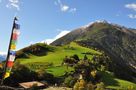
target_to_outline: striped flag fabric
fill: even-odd
[[[19,28],[20,30],[20,25],[16,23],[16,19],[17,21],[16,17],[14,20],[12,34],[11,33],[11,38],[8,52],[7,60],[5,70],[4,77],[3,78],[5,79],[10,76],[11,71],[14,64],[14,62],[16,53],[15,49],[16,50],[17,41],[20,33]]]

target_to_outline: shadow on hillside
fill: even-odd
[[[119,84],[117,80],[116,81],[114,77],[111,73],[105,72],[101,72],[102,74],[102,80],[105,84],[107,86],[119,86]]]

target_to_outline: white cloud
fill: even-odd
[[[77,11],[77,9],[75,8],[71,8],[69,11],[69,12],[73,12],[72,13]]]
[[[136,19],[136,15],[132,14],[129,14],[128,17],[132,19]]]
[[[8,0],[12,3],[19,3],[19,0]]]
[[[126,4],[125,7],[132,10],[136,11],[136,3],[132,3],[130,4]]]
[[[17,10],[21,10],[20,9],[18,5],[14,3],[11,3],[11,6],[15,7]]]
[[[6,52],[0,52],[0,55],[6,55],[8,53]]]
[[[47,39],[43,41],[42,42],[42,43],[46,43],[49,44],[58,39],[69,33],[71,31],[65,30],[63,31],[61,31],[58,35],[51,39]]]
[[[70,32],[71,31],[63,30],[65,31],[61,31],[55,38],[55,40],[62,37]]]
[[[62,5],[61,7],[61,11],[65,12],[69,10],[69,6],[66,5]]]
[[[42,43],[47,43],[48,45],[54,41],[54,39],[47,39],[41,42]]]
[[[65,5],[59,0],[56,2],[56,5],[59,5],[62,12],[65,12],[68,11],[69,7],[68,5]],[[58,4],[57,4],[58,3]]]
[[[29,44],[31,45],[35,43],[36,42],[30,41]]]
[[[58,0],[54,2],[54,4],[59,6],[61,11],[64,12],[73,12],[71,13],[76,12],[77,9],[75,8],[71,8],[71,7],[67,5],[62,3],[61,0]]]
[[[136,11],[136,3],[132,3],[130,4],[126,4],[125,7],[134,11]],[[128,17],[132,19],[136,19],[136,14],[129,14]]]
[[[20,0],[8,0],[8,4],[5,6],[8,8],[15,8],[19,11],[20,10],[19,3],[20,5]]]

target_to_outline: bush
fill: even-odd
[[[76,79],[71,76],[70,76],[66,78],[64,82],[64,84],[68,87],[73,87],[74,83],[75,85]]]
[[[95,90],[95,85],[94,85],[90,83],[88,84],[87,85],[86,89],[89,90]]]
[[[37,80],[46,80],[47,82],[52,84],[53,82],[54,84],[54,76],[51,74],[46,72],[45,70],[41,69],[40,69],[36,72],[31,70],[27,67],[26,66],[21,64],[18,62],[16,62],[12,70],[11,74],[12,75],[4,80],[4,84],[11,86],[18,86],[18,83],[23,82],[25,82]]]
[[[133,85],[129,85],[131,86],[128,86],[127,90],[134,90],[134,86]]]
[[[22,82],[31,81],[36,79],[37,75],[34,71],[32,71],[24,65],[20,64],[16,65],[15,66],[12,70],[11,75],[9,78],[5,79],[5,84],[10,85],[14,85],[12,86],[17,85],[18,85],[18,83]]]
[[[79,81],[77,81],[74,86],[73,88],[74,90],[78,90],[79,86]]]
[[[54,84],[55,80],[54,81],[54,76],[51,74],[46,72],[45,69],[40,69],[36,71],[37,75],[37,79],[40,80],[45,80],[49,83]]]
[[[86,54],[85,55],[83,60],[88,60],[88,58]]]
[[[79,85],[81,87],[85,87],[85,81],[82,79],[81,78]]]
[[[75,84],[73,88],[75,90],[86,90],[86,84],[85,80],[81,79],[82,80],[78,80]]]
[[[74,54],[74,55],[70,57],[74,59],[78,62],[80,60],[78,56],[79,55]]]
[[[97,86],[96,90],[105,90],[105,86],[103,82],[101,82],[97,84]]]

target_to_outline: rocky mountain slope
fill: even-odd
[[[131,29],[115,24],[109,23],[106,21],[98,21],[93,23],[82,27],[74,30],[66,35],[58,39],[52,43],[50,44],[53,45],[59,45],[59,46],[67,44],[73,41],[75,41],[81,45],[87,47],[94,47],[98,49],[103,50],[106,54],[112,58],[113,64],[112,64],[110,69],[115,73],[115,75],[121,78],[129,80],[136,82],[136,33],[135,29]]]

